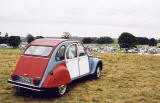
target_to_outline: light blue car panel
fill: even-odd
[[[89,57],[89,61],[90,69],[90,74],[94,74],[96,70],[98,63],[100,63],[101,62],[102,64],[102,60],[98,58]],[[102,65],[103,67],[103,64]]]

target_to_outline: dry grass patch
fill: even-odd
[[[16,91],[16,89],[11,86],[7,84],[7,80],[13,70],[20,55],[23,51],[15,50],[0,50],[0,103],[6,103],[10,102],[21,103],[31,103],[29,102],[36,103],[159,103],[160,101],[160,56],[147,55],[125,54],[108,54],[94,53],[94,56],[101,56],[104,66],[102,73],[102,77],[97,80],[91,79],[88,77],[75,81],[70,84],[70,90],[65,96],[58,98],[49,95],[45,93],[39,93],[28,91],[24,91],[22,92]]]

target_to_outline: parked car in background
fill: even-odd
[[[12,48],[6,44],[0,44],[0,48]]]
[[[103,65],[102,61],[99,57],[93,58],[93,56],[88,56],[84,47],[82,43],[78,41],[74,40],[57,39],[37,39],[30,43],[24,51],[24,52],[21,56],[16,66],[16,67],[11,76],[8,80],[8,83],[18,87],[36,91],[44,91],[49,88],[56,88],[56,90],[57,94],[61,96],[65,94],[68,86],[67,84],[73,81],[74,80],[90,75],[94,76],[95,78],[99,78],[101,75],[101,73]]]

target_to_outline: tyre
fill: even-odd
[[[98,65],[94,74],[94,77],[98,79],[99,77],[100,79],[101,73],[101,67],[99,66]]]
[[[62,85],[58,87],[57,88],[57,94],[58,96],[62,96],[67,92],[68,86],[66,85]]]

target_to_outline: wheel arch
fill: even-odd
[[[46,88],[50,88],[57,87],[61,85],[64,85],[70,83],[71,81],[70,75],[68,70],[67,70],[65,62],[63,63],[62,63],[58,65],[53,69],[52,70],[48,75],[45,81],[44,82],[43,86]],[[52,71],[52,76],[51,74]]]
[[[99,65],[102,71],[103,65],[103,64],[101,60],[100,60],[97,65],[98,67]]]
[[[91,58],[89,59],[90,67],[90,73],[93,74],[95,73],[97,66],[100,66],[102,71],[103,66],[103,63],[101,59],[95,58]]]

